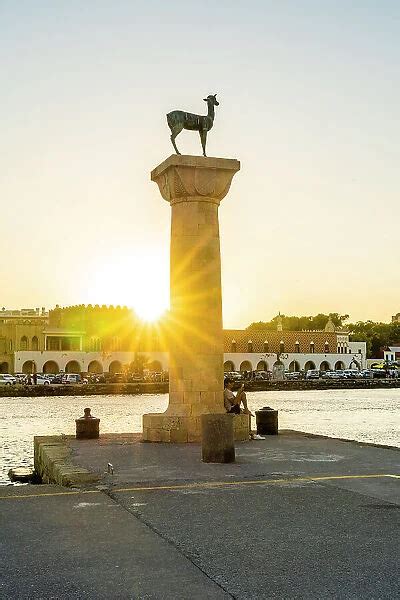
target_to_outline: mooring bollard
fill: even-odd
[[[256,416],[256,420],[257,434],[264,435],[278,435],[278,411],[273,409],[269,407],[263,407],[263,408],[255,412]]]
[[[226,463],[235,462],[234,431],[233,423],[234,415],[223,413],[225,414],[210,414],[202,415],[201,419],[202,437],[202,458],[203,462],[212,463]]]
[[[100,419],[92,416],[90,408],[84,408],[84,416],[81,417],[75,420],[76,424],[76,439],[91,439],[99,437],[99,427]]]

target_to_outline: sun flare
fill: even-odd
[[[88,303],[123,305],[131,307],[140,319],[147,322],[157,321],[169,308],[169,272],[168,257],[153,253],[146,252],[141,256],[115,256],[115,260],[104,261],[101,268],[92,272],[90,284],[86,289],[85,295]]]
[[[166,304],[162,300],[160,295],[149,293],[145,293],[142,298],[136,298],[136,299],[132,306],[134,310],[137,315],[142,321],[149,322],[154,322],[158,320],[165,312],[168,308]]]

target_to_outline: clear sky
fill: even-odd
[[[165,306],[168,301],[168,257],[170,209],[149,177],[150,170],[172,153],[165,113],[175,108],[205,113],[204,96],[217,92],[220,103],[208,142],[208,155],[241,159],[242,167],[220,209],[224,322],[225,327],[242,327],[255,320],[268,320],[277,313],[296,314],[337,311],[358,319],[387,320],[400,309],[400,289],[397,244],[399,226],[400,52],[400,2],[388,0],[288,0],[210,1],[58,0],[0,0],[0,287],[0,304],[9,308],[94,303],[126,304],[141,310],[152,297]],[[183,132],[176,140],[183,153],[201,153],[197,132]]]

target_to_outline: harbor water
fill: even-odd
[[[84,407],[90,406],[93,414],[101,419],[100,432],[141,432],[142,414],[152,412],[164,412],[168,403],[168,394],[151,395],[147,394],[130,396],[76,396],[25,398],[0,398],[0,484],[10,484],[7,474],[11,467],[33,465],[33,436],[38,435],[75,434],[75,418],[82,416]],[[359,390],[276,391],[248,393],[249,408],[254,411],[266,405],[279,410],[279,427],[284,428],[378,444],[400,447],[400,389],[387,389]]]

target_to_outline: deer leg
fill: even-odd
[[[176,154],[180,155],[180,153],[176,146],[175,139],[180,132],[181,132],[183,128],[183,124],[182,126],[178,125],[171,130],[171,134],[170,138],[174,148],[176,152]]]
[[[206,156],[206,146],[207,130],[200,130],[199,132],[202,146],[203,152],[203,156]]]

